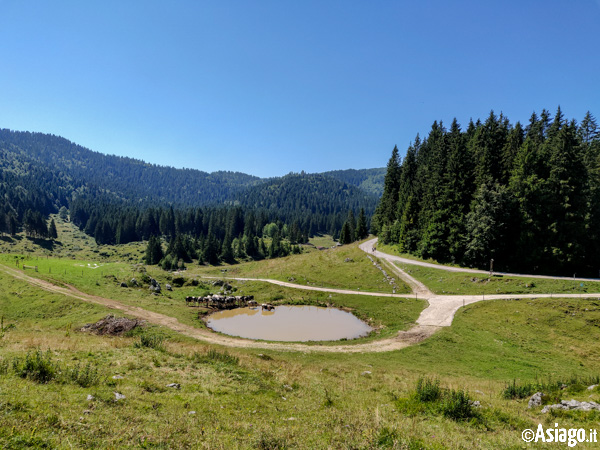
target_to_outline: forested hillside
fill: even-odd
[[[356,187],[323,175],[299,173],[301,174],[289,174],[283,177],[274,179],[254,187],[238,194],[238,200],[244,206],[258,210],[265,209],[287,223],[298,223],[300,228],[307,231],[311,236],[317,233],[325,233],[336,235],[340,231],[350,209],[356,213],[363,208],[369,217],[373,212],[377,201],[377,196],[365,192]]]
[[[386,171],[386,168],[375,168],[371,169],[352,169],[323,172],[322,175],[334,178],[354,186],[358,187],[367,192],[375,195],[379,197],[382,196],[384,179]]]
[[[538,116],[534,112],[527,125],[510,123],[507,117],[491,113],[485,121],[470,122],[464,131],[455,119],[449,129],[435,121],[426,139],[416,138],[401,161],[396,147],[388,164],[383,195],[371,223],[383,242],[397,244],[401,250],[426,258],[489,269],[491,258],[495,269],[549,274],[598,276],[600,268],[600,131],[593,116],[588,112],[580,124],[565,118],[560,108],[553,117],[545,110]]]
[[[209,173],[191,169],[178,169],[150,164],[135,159],[98,153],[75,144],[61,137],[41,133],[19,132],[2,129],[0,133],[0,148],[13,163],[19,165],[26,161],[29,167],[38,167],[46,171],[53,171],[74,180],[85,180],[85,184],[98,187],[107,192],[113,193],[123,199],[148,202],[163,202],[187,206],[223,202],[237,192],[259,182],[260,178],[237,172],[228,172],[224,171]]]
[[[52,239],[55,233],[47,215],[60,211],[70,215],[72,221],[100,244],[121,244],[162,236],[172,243],[167,252],[173,256],[174,261],[188,261],[194,258],[211,262],[241,258],[276,257],[294,250],[293,244],[304,242],[315,233],[328,233],[337,237],[352,210],[351,218],[361,210],[370,218],[378,198],[349,183],[321,175],[294,174],[267,180],[241,173],[227,172],[208,173],[196,170],[156,166],[135,159],[104,155],[79,146],[63,138],[45,134],[0,130],[0,233],[14,234],[22,230],[33,238]],[[263,235],[268,237],[269,249],[262,240]]]

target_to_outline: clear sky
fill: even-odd
[[[532,112],[561,107],[566,117],[581,120],[587,110],[600,117],[600,0],[412,1],[249,0],[245,1],[134,1],[52,1],[0,0],[0,128],[57,134],[96,151],[139,158],[152,163],[205,170],[235,170],[262,176],[282,175],[291,171],[317,172],[335,169],[382,167],[397,144],[402,154],[418,132],[425,136],[436,118],[449,125],[454,116],[465,127],[470,118],[485,118],[491,110],[507,115],[511,121],[527,121]]]

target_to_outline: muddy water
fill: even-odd
[[[257,339],[277,341],[315,341],[338,340],[344,338],[351,339],[367,335],[372,330],[369,326],[350,313],[334,308],[327,308],[311,306],[284,306],[278,306],[272,311],[262,311],[260,307],[256,308],[242,308],[220,311],[210,315],[206,324],[212,329],[225,334],[253,339]]]

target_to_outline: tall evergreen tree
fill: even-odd
[[[358,218],[357,223],[355,234],[355,240],[360,240],[365,239],[368,235],[368,230],[366,217],[365,213],[364,208],[361,208]]]
[[[146,246],[145,256],[144,260],[147,265],[154,265],[159,263],[163,258],[163,252],[161,243],[159,238],[153,235],[151,235],[148,241],[147,248]]]

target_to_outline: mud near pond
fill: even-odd
[[[207,326],[214,330],[228,335],[261,340],[298,342],[315,341],[333,341],[343,339],[352,339],[365,336],[371,331],[371,327],[348,312],[337,309],[312,306],[283,305],[277,307],[272,311],[263,311],[260,307],[254,308],[241,308],[216,312],[206,319]]]

